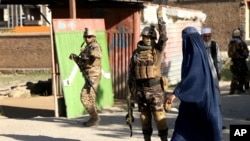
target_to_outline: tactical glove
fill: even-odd
[[[69,57],[70,58],[68,59],[75,60],[76,57],[77,59],[77,55],[73,53],[71,53]]]
[[[81,56],[81,59],[85,60],[89,60],[90,58],[85,54],[83,53],[79,56]]]

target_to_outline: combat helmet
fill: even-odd
[[[94,36],[95,38],[96,34],[95,36],[95,31],[93,30],[91,30],[87,28],[85,28],[83,35],[83,37],[90,36]]]
[[[148,26],[144,27],[144,28],[141,33],[141,36],[148,36],[154,39],[157,39],[157,35],[155,30],[155,26],[153,25]]]

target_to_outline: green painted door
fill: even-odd
[[[62,82],[61,82],[66,108],[66,114],[68,118],[72,118],[80,116],[86,113],[85,109],[82,105],[80,99],[81,90],[85,82],[81,73],[77,65],[73,61],[68,58],[71,53],[79,54],[81,46],[83,43],[83,32],[85,27],[89,27],[96,31],[97,41],[101,45],[102,49],[102,76],[101,81],[98,88],[97,100],[97,107],[100,109],[107,107],[112,106],[114,102],[114,98],[110,68],[108,53],[107,41],[104,23],[104,19],[53,19],[53,30],[57,56],[59,67],[60,75]]]

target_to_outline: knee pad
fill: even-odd
[[[157,111],[153,113],[154,115],[155,121],[157,125],[158,130],[168,129],[167,128],[166,114],[165,111]]]
[[[166,119],[166,112],[164,111],[155,111],[157,112],[153,112],[154,117],[156,121],[159,121],[163,119]]]

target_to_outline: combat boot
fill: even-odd
[[[160,137],[161,141],[168,141],[167,136],[162,136]]]
[[[92,116],[87,122],[83,122],[83,126],[88,127],[94,126],[98,126],[100,121],[101,121],[100,117],[98,116],[94,118]]]
[[[149,135],[144,135],[144,141],[151,141],[151,136]]]
[[[248,89],[246,89],[245,92],[245,94],[250,94],[250,90]]]
[[[244,94],[246,92],[242,89],[237,89],[236,91],[235,89],[235,94]]]
[[[144,138],[144,141],[151,141],[151,137],[153,130],[152,128],[147,128],[149,129],[144,129],[142,130]]]
[[[168,137],[167,139],[168,135],[168,128],[161,130],[159,130],[159,134],[161,141],[168,141]]]
[[[244,94],[245,92],[245,90],[243,88],[243,84],[239,84],[238,89],[238,94]]]

